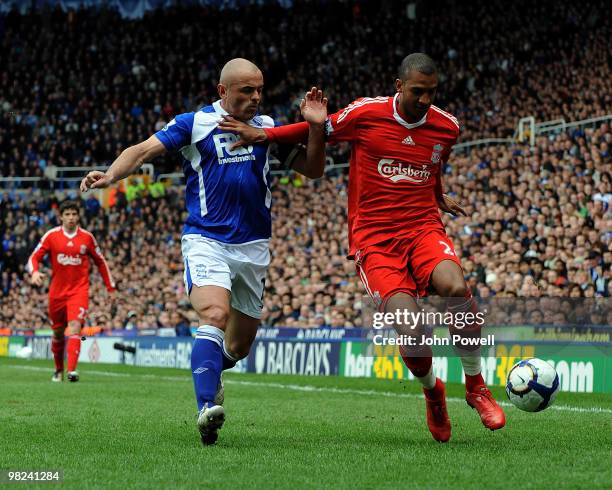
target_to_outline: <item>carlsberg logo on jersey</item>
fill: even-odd
[[[430,178],[431,174],[428,170],[415,168],[410,164],[406,164],[402,162],[389,159],[381,159],[378,164],[378,171],[380,175],[394,182],[403,181],[403,180],[415,183],[424,183]]]
[[[256,160],[255,154],[252,154],[253,149],[253,145],[231,149],[231,146],[239,140],[238,136],[231,133],[222,133],[213,135],[213,139],[215,146],[219,164],[222,165],[228,163],[239,163]]]
[[[58,263],[62,265],[81,265],[82,261],[82,259],[78,256],[74,256],[63,254],[59,253],[61,254],[58,254],[57,259]]]

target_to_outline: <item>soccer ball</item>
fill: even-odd
[[[559,378],[554,368],[548,363],[540,359],[534,358],[529,358],[516,363],[509,372],[507,379],[506,392],[509,399],[516,407],[524,411],[531,412],[538,412],[552,405],[559,389]]]

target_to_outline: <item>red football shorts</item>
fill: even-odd
[[[69,322],[75,320],[83,324],[85,319],[88,307],[88,295],[75,295],[61,298],[49,298],[49,315],[53,329],[66,327]]]
[[[452,242],[445,232],[440,230],[420,230],[408,238],[392,239],[379,244],[372,245],[358,251],[355,256],[356,268],[362,282],[378,308],[382,308],[386,300],[397,293],[403,292],[415,297],[423,297],[427,295],[431,275],[437,265],[444,260],[451,260],[461,267],[460,261],[457,256]]]

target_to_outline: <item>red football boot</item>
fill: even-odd
[[[505,424],[505,415],[502,409],[496,402],[488,388],[484,384],[476,387],[471,391],[466,391],[466,398],[467,404],[478,412],[484,426],[492,431],[503,428]]]
[[[443,382],[437,377],[435,387],[429,390],[424,388],[423,391],[425,395],[426,403],[427,423],[429,430],[436,441],[442,442],[446,442],[450,439],[451,433],[451,425],[447,411],[445,395],[445,388]]]

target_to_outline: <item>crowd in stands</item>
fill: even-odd
[[[92,263],[92,286],[90,290],[90,311],[87,324],[106,330],[136,330],[156,328],[160,326],[181,328],[192,323],[193,318],[182,280],[183,265],[180,250],[180,241],[183,203],[180,190],[169,189],[164,195],[154,198],[149,195],[131,200],[119,199],[113,208],[108,211],[101,207],[83,206],[81,221],[83,227],[94,234],[106,258],[119,291],[115,301],[111,302],[98,273]],[[3,251],[0,263],[0,295],[2,302],[0,313],[0,325],[27,328],[34,326],[47,326],[47,288],[37,289],[29,284],[25,270],[28,257],[42,234],[50,228],[59,224],[57,217],[57,199],[41,197],[29,202],[20,196],[14,200],[8,192],[1,197],[0,210]]]
[[[453,218],[445,214],[443,219],[464,267],[466,279],[475,297],[546,297],[594,298],[612,296],[612,186],[610,173],[612,134],[607,123],[591,128],[579,129],[539,138],[534,149],[527,144],[477,148],[465,155],[457,154],[446,170],[445,187],[465,207],[468,217]],[[273,183],[273,218],[272,261],[266,285],[263,323],[270,326],[337,327],[362,326],[365,313],[372,308],[351,262],[347,260],[347,176],[343,172],[314,181],[278,177]],[[180,236],[184,205],[181,189],[169,187],[164,193],[119,200],[109,211],[93,204],[93,194],[84,203],[81,223],[97,237],[120,290],[116,304],[110,304],[98,274],[94,270],[89,323],[106,329],[145,330],[162,326],[184,328],[198,323],[186,297],[182,276],[183,266],[180,251]],[[47,324],[45,291],[30,287],[24,270],[28,256],[43,233],[57,222],[57,202],[50,198],[23,199],[5,191],[0,200],[2,251],[0,258],[0,326],[28,327]],[[611,325],[612,315],[604,318]]]
[[[297,118],[296,104],[307,85],[323,86],[336,109],[359,97],[392,94],[394,71],[404,55],[412,51],[428,51],[440,64],[442,75],[438,105],[459,116],[463,140],[512,136],[519,117],[533,115],[540,121],[562,118],[568,121],[595,117],[611,112],[609,20],[605,1],[592,1],[587,9],[568,2],[417,2],[415,9],[395,0],[379,2],[297,2],[289,12],[267,3],[242,10],[174,9],[148,14],[143,21],[125,22],[112,12],[80,12],[0,16],[0,45],[6,61],[0,68],[0,167],[2,176],[41,176],[55,166],[109,164],[121,150],[164,126],[175,114],[194,109],[216,98],[217,73],[225,61],[239,55],[255,60],[267,78],[262,110],[288,123]],[[477,147],[453,154],[444,176],[446,190],[465,206],[468,217],[442,217],[465,269],[466,280],[475,297],[560,297],[589,298],[612,296],[611,130],[607,122],[539,135],[533,148],[527,143]],[[291,176],[274,179],[272,259],[264,300],[263,323],[272,326],[361,326],[370,302],[347,256],[347,174],[337,170],[315,182]],[[183,333],[198,323],[183,289],[180,237],[185,206],[180,188],[131,188],[106,210],[91,193],[83,203],[81,224],[97,237],[119,288],[118,300],[111,305],[97,271],[93,271],[88,325],[104,331],[174,328]],[[48,326],[46,288],[31,287],[25,269],[27,258],[44,232],[57,224],[58,195],[34,191],[25,197],[12,190],[0,194],[0,327],[25,328]],[[160,172],[177,170],[178,158],[169,155],[154,163]],[[340,146],[331,154],[346,159],[347,146]],[[607,313],[596,321],[612,322]],[[318,24],[306,21],[316,13]]]
[[[3,176],[53,176],[56,167],[106,165],[128,146],[141,141],[164,126],[175,114],[194,110],[215,99],[219,70],[231,57],[248,57],[262,68],[266,84],[262,111],[288,123],[298,118],[297,106],[305,90],[315,84],[325,89],[332,110],[340,109],[358,97],[393,94],[397,67],[404,56],[415,51],[425,51],[440,63],[441,80],[437,104],[457,116],[462,125],[461,140],[512,136],[521,116],[535,116],[538,122],[564,118],[567,122],[603,115],[610,106],[612,90],[610,71],[610,18],[605,0],[589,1],[588,8],[570,1],[456,2],[451,0],[420,1],[407,4],[402,0],[296,1],[288,11],[269,1],[237,10],[181,7],[150,12],[140,21],[123,21],[117,13],[108,10],[50,11],[42,10],[23,16],[13,13],[0,17],[0,159]],[[156,164],[159,172],[177,171],[177,160],[167,156]],[[348,148],[342,147],[334,153],[337,158],[346,159]]]

